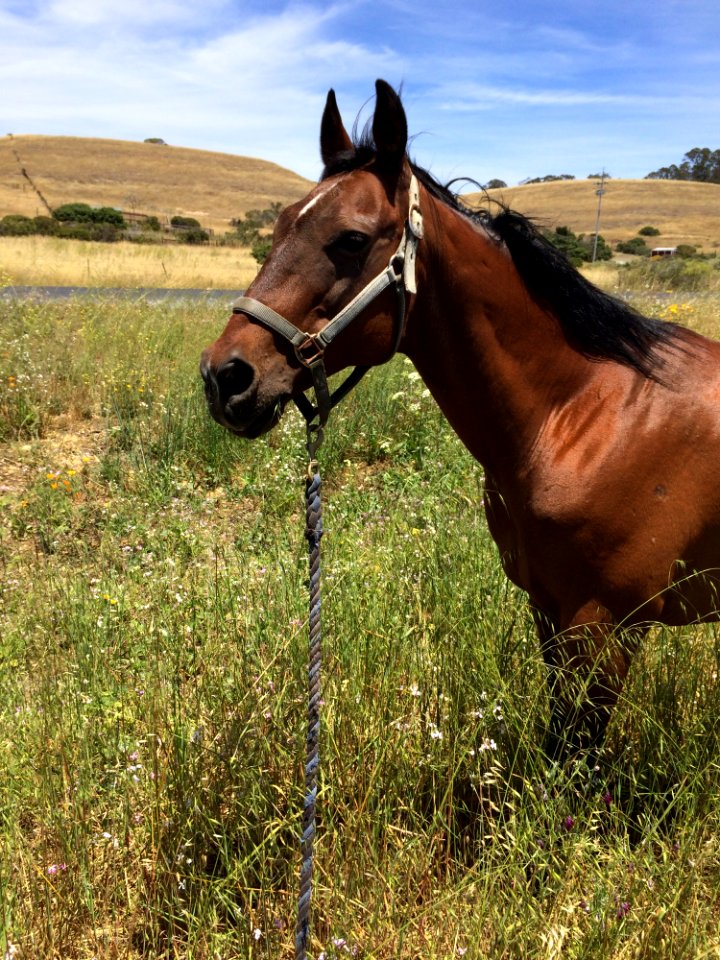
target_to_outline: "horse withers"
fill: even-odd
[[[651,623],[678,625],[718,618],[720,575],[720,345],[683,328],[644,317],[586,281],[525,217],[502,207],[498,213],[474,212],[407,157],[407,120],[400,99],[390,86],[379,80],[372,128],[355,143],[345,131],[332,90],[321,123],[322,178],[309,195],[280,214],[269,257],[217,340],[204,351],[201,364],[211,415],[236,435],[253,439],[275,426],[288,402],[313,386],[322,395],[326,376],[353,365],[362,369],[385,362],[397,348],[411,359],[460,439],[485,468],[487,521],[508,577],[529,595],[554,696],[553,729],[557,741],[598,743],[623,685],[637,641]]]

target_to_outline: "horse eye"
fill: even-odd
[[[357,231],[346,231],[341,234],[332,242],[331,247],[332,251],[342,255],[355,257],[364,252],[368,244],[370,238],[364,233]]]

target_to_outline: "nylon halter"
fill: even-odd
[[[369,367],[357,365],[336,390],[330,392],[324,362],[324,353],[332,341],[373,301],[389,287],[394,287],[397,298],[397,308],[393,348],[388,360],[396,353],[404,330],[406,311],[406,293],[416,293],[416,261],[417,245],[423,234],[423,222],[419,204],[419,186],[414,173],[411,178],[409,190],[409,209],[400,244],[384,270],[372,280],[317,333],[305,332],[268,306],[250,297],[241,297],[233,305],[233,313],[246,315],[281,336],[290,343],[300,364],[310,371],[316,402],[315,406],[302,394],[294,399],[316,439],[315,447],[321,442],[323,428],[333,407],[358,383]]]

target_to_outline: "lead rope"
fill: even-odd
[[[318,787],[321,689],[321,645],[320,542],[322,535],[321,479],[315,454],[323,439],[322,425],[313,427],[308,421],[307,431],[308,469],[306,484],[306,534],[309,552],[309,661],[308,668],[309,694],[307,724],[305,777],[305,792],[302,823],[300,889],[295,937],[295,960],[306,960],[310,928],[310,916],[314,846],[316,831],[316,803]]]
[[[321,689],[321,647],[320,542],[322,535],[321,479],[316,454],[323,440],[323,431],[331,410],[360,380],[368,368],[358,366],[334,392],[330,392],[323,360],[325,348],[336,334],[373,299],[388,286],[394,285],[397,297],[397,323],[392,355],[397,351],[403,333],[406,316],[406,291],[416,294],[415,262],[418,242],[424,235],[417,180],[413,174],[410,184],[408,217],[401,244],[386,270],[365,288],[325,329],[326,335],[309,336],[264,304],[248,298],[241,298],[236,305],[237,310],[251,316],[291,342],[301,363],[310,371],[317,406],[313,406],[302,394],[296,397],[295,402],[306,422],[308,462],[306,485],[306,535],[309,553],[309,695],[307,721],[305,778],[305,793],[302,822],[300,888],[295,935],[295,960],[306,960],[310,929],[313,862],[316,831],[316,805],[318,789]]]

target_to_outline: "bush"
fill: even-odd
[[[189,244],[199,244],[208,242],[210,237],[208,232],[200,227],[183,230],[179,236],[180,241]]]
[[[64,238],[89,241],[112,242],[122,239],[123,235],[122,231],[112,224],[108,223],[94,223],[67,223],[61,224],[57,235]]]
[[[59,234],[61,227],[58,221],[51,217],[47,216],[38,216],[34,218],[33,222],[35,226],[35,233],[40,235],[51,236],[56,236]]]
[[[0,236],[22,236],[31,235],[36,232],[35,225],[31,218],[21,215],[6,215],[0,222]]]
[[[660,230],[650,225],[648,225],[641,228],[637,233],[641,236],[660,236]]]
[[[93,221],[93,210],[87,203],[68,203],[60,206],[53,211],[53,217],[57,220],[63,222],[88,223]]]
[[[687,244],[679,244],[676,249],[676,256],[677,256],[683,259],[687,259],[693,257],[697,253],[697,249],[695,246]]]
[[[558,226],[554,231],[545,233],[546,238],[561,250],[575,267],[583,263],[592,261],[595,238],[595,234],[577,236],[566,226]],[[597,235],[596,260],[608,260],[612,258],[612,251],[602,235]]]
[[[259,237],[252,243],[251,254],[258,264],[262,265],[265,261],[272,247],[272,237]]]
[[[623,253],[641,256],[649,255],[649,250],[643,238],[641,237],[634,237],[627,241],[621,241],[616,244],[616,250]]]
[[[689,291],[695,291],[713,288],[715,270],[711,261],[696,259],[685,259],[676,256],[653,259],[645,258],[627,266],[623,284],[626,289]]]
[[[196,218],[177,215],[171,218],[170,223],[173,228],[190,230],[191,229],[202,229],[200,222]]]
[[[261,230],[273,226],[282,210],[282,204],[278,202],[272,202],[269,207],[263,210],[248,210],[244,218],[235,219],[230,221],[236,232],[237,236],[242,244],[251,247],[255,259],[262,263],[267,255],[270,246],[265,234],[261,234]],[[258,260],[258,255],[263,258]]]
[[[121,212],[113,207],[103,207],[95,208],[85,203],[71,203],[61,205],[53,211],[53,218],[61,222],[78,223],[109,224],[121,228],[125,226],[125,222]]]

